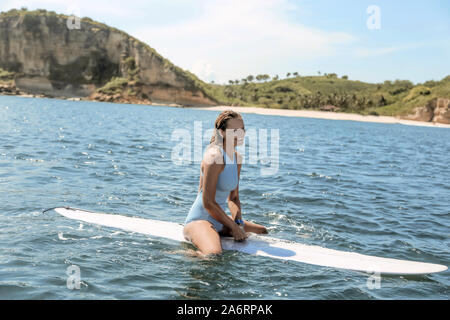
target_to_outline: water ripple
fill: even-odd
[[[188,255],[193,246],[69,220],[50,212],[41,215],[42,209],[62,205],[182,223],[197,194],[200,163],[189,161],[180,166],[171,161],[172,150],[179,142],[171,140],[172,132],[179,127],[194,131],[194,121],[201,121],[204,129],[211,128],[218,113],[190,109],[68,101],[0,96],[0,109],[3,122],[0,128],[0,200],[2,204],[0,229],[0,298],[11,299],[423,299],[448,299],[450,283],[449,272],[422,277],[383,277],[381,289],[372,290],[367,287],[367,275],[231,252],[206,260]],[[243,165],[239,190],[244,219],[265,225],[273,236],[297,242],[374,255],[450,265],[449,247],[450,169],[448,165],[450,134],[448,129],[301,118],[271,117],[244,113],[245,126],[249,128],[279,128],[280,136],[278,171],[272,176],[262,176],[260,163]],[[73,265],[81,268],[81,290],[67,289],[67,268]]]

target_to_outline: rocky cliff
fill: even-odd
[[[433,122],[448,124],[450,124],[450,99],[440,98],[436,98],[429,101],[425,106],[417,107],[413,111],[413,113],[406,116],[402,117],[404,119],[420,121]]]
[[[174,103],[184,105],[216,105],[218,101],[206,94],[202,87],[204,83],[191,73],[177,67],[146,44],[121,31],[96,22],[88,18],[81,19],[79,26],[71,24],[70,17],[43,10],[30,11],[22,10],[11,10],[0,14],[0,68],[15,73],[15,85],[18,90],[55,97],[88,97],[99,100],[109,100],[112,93],[126,102],[130,98],[147,102],[166,103]],[[116,79],[124,79],[120,89],[113,92],[97,92]]]

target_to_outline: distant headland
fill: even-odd
[[[405,79],[373,84],[352,80],[345,75],[339,76],[334,73],[320,73],[314,76],[301,74],[297,71],[288,73],[283,77],[264,74],[250,75],[242,79],[231,80],[226,84],[206,83],[190,72],[179,68],[156,52],[153,48],[124,32],[87,18],[80,18],[79,28],[70,28],[68,21],[71,17],[42,9],[31,11],[22,8],[0,13],[0,94],[58,98],[140,104],[165,104],[174,106],[193,107],[222,106],[259,107],[275,109],[319,111],[377,116],[390,116],[395,118],[445,124],[450,124],[450,75],[439,81],[432,80],[417,85]]]

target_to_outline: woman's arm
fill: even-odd
[[[239,198],[239,182],[240,174],[242,163],[238,161],[238,184],[236,188],[230,192],[228,199],[228,206],[232,215],[233,219],[234,220],[238,219],[242,220],[241,208],[241,204]]]
[[[241,206],[240,202],[238,198],[231,198],[232,196],[230,192],[230,196],[228,200],[228,206],[232,215],[233,220],[239,219],[242,220],[241,207]],[[234,191],[233,189],[232,193]]]

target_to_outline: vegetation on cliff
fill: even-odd
[[[340,78],[335,74],[328,74],[316,76],[301,76],[293,72],[297,76],[280,80],[278,76],[273,77],[271,81],[265,81],[268,77],[259,77],[260,81],[265,82],[254,82],[258,77],[251,76],[242,80],[230,81],[228,85],[207,84],[207,91],[223,104],[229,105],[258,106],[267,108],[323,110],[378,115],[404,115],[412,111],[415,107],[423,105],[435,98],[450,98],[450,75],[440,81],[428,81],[423,84],[415,85],[407,80],[384,81],[384,83],[374,84],[348,80],[347,75]]]
[[[1,67],[0,70],[0,84],[11,85],[12,85],[14,81],[14,77],[15,73],[14,72],[10,72],[2,69]]]

